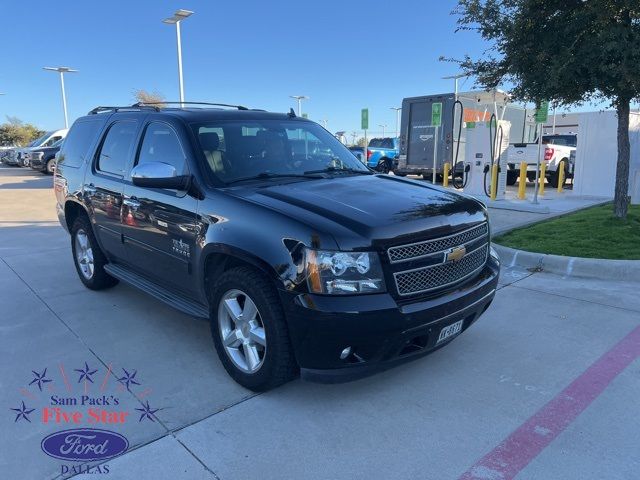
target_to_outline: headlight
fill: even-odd
[[[490,255],[495,259],[498,261],[500,261],[500,258],[497,252],[492,245],[490,248]]]
[[[305,264],[306,274],[309,290],[314,293],[338,295],[377,293],[385,291],[385,284],[380,261],[376,253],[368,252],[340,252],[305,249]]]

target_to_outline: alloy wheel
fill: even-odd
[[[76,233],[74,243],[75,241],[75,254],[77,263],[82,274],[88,281],[93,277],[94,271],[94,261],[93,252],[90,244],[88,235],[83,229],[79,229]]]
[[[221,341],[227,355],[236,367],[246,373],[255,373],[260,369],[264,362],[267,344],[264,326],[261,315],[252,299],[244,292],[236,288],[225,293],[221,298],[218,309],[218,323]]]

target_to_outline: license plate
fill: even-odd
[[[448,326],[443,328],[440,332],[438,339],[436,343],[440,343],[449,338],[453,337],[461,332],[464,320],[460,320]]]

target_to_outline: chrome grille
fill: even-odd
[[[400,246],[388,248],[388,255],[391,263],[396,263],[416,259],[447,250],[450,248],[462,245],[487,235],[489,230],[486,222],[480,225],[456,234],[431,240]]]
[[[399,295],[403,296],[427,292],[433,290],[457,283],[471,276],[484,266],[488,254],[489,244],[487,243],[482,246],[468,253],[459,262],[450,262],[402,272],[394,273],[395,281]]]

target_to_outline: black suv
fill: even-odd
[[[98,107],[74,123],[59,154],[54,182],[60,223],[70,232],[73,257],[80,279],[89,289],[104,289],[122,280],[189,314],[209,320],[215,346],[226,371],[240,384],[254,390],[265,390],[285,382],[300,372],[303,378],[321,381],[339,381],[355,378],[435,350],[469,327],[489,307],[498,285],[499,261],[490,244],[486,208],[474,199],[429,184],[383,174],[374,174],[324,128],[293,113],[282,114],[229,106],[172,108],[137,104],[130,107]]]
[[[60,139],[51,145],[34,149],[29,152],[30,156],[30,166],[32,169],[40,171],[47,174],[53,174],[55,169],[56,155],[60,149],[64,139]]]

